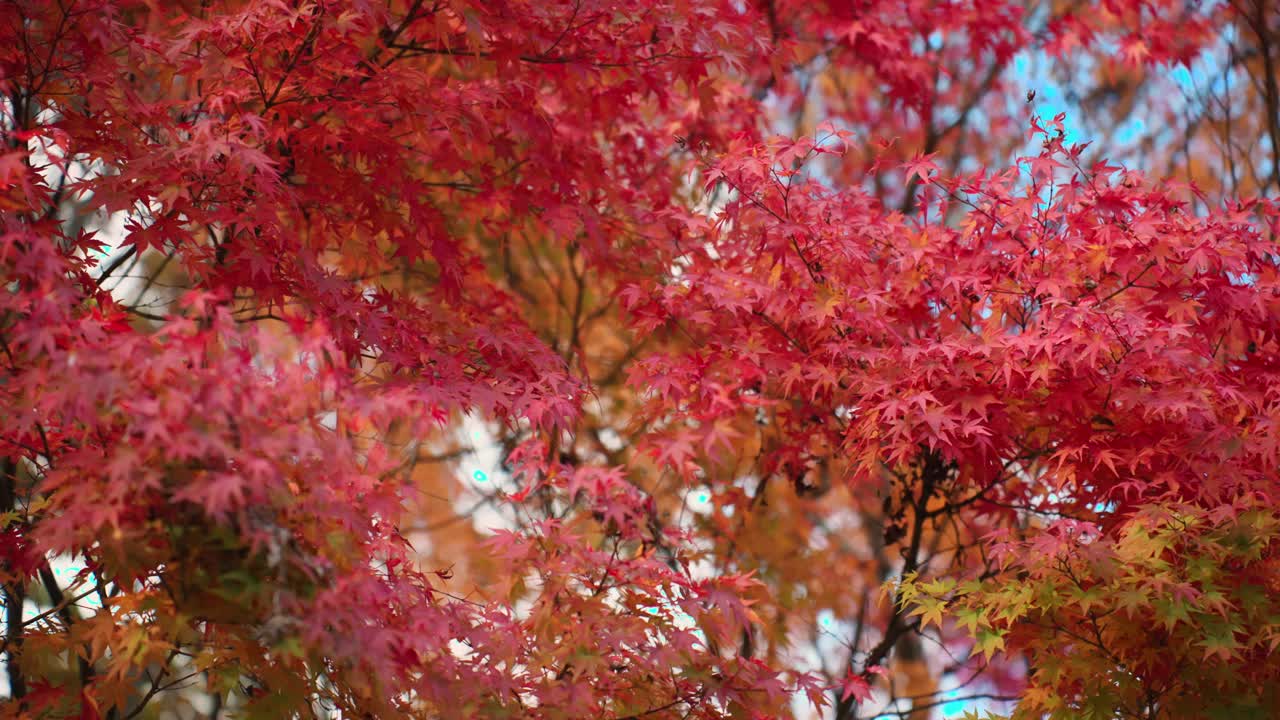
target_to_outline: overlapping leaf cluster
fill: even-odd
[[[861,2],[364,2],[38,0],[0,4],[3,146],[0,163],[0,579],[4,592],[5,717],[367,717],[722,718],[889,711],[921,717],[938,704],[940,676],[1016,701],[1021,716],[1267,717],[1274,705],[1276,477],[1280,466],[1280,281],[1276,201],[1148,179],[1067,142],[1063,118],[1036,119],[1009,73],[1020,53],[1118,52],[1134,73],[1192,59],[1223,28],[1249,25],[1269,54],[1268,16],[1131,1],[1071,6],[905,0]],[[454,447],[458,428],[480,423],[500,457],[495,478],[460,462],[486,450]]]

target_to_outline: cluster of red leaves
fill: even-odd
[[[498,277],[517,236],[579,247],[592,271],[615,278],[636,333],[680,337],[629,368],[656,431],[643,440],[662,466],[693,482],[763,416],[772,426],[760,472],[798,478],[822,463],[844,462],[855,489],[916,464],[952,468],[938,494],[975,535],[1015,522],[1014,505],[1120,519],[1140,502],[1214,503],[1245,496],[1273,505],[1278,458],[1280,287],[1274,253],[1275,204],[1254,201],[1195,216],[1171,189],[1108,166],[1077,168],[1079,152],[1043,129],[1044,152],[1004,171],[939,180],[927,152],[906,169],[908,191],[923,188],[918,214],[908,218],[860,191],[834,190],[805,173],[810,160],[851,147],[856,138],[831,130],[812,140],[758,139],[759,86],[791,98],[784,64],[811,62],[832,37],[837,60],[869,75],[893,102],[848,118],[889,128],[886,112],[973,108],[960,84],[940,95],[928,68],[966,52],[1001,68],[1031,39],[1014,4],[879,2],[854,11],[817,4],[661,1],[628,8],[605,2],[140,2],[8,2],[0,20],[20,41],[0,48],[6,87],[0,250],[0,432],[5,464],[1,578],[9,604],[39,578],[56,608],[30,622],[9,620],[10,679],[31,675],[13,715],[125,716],[169,684],[145,671],[178,656],[217,693],[242,692],[245,713],[281,717],[325,706],[368,717],[711,717],[784,714],[794,690],[822,704],[827,686],[734,649],[763,592],[747,574],[700,575],[693,566],[701,548],[684,530],[659,523],[653,502],[618,470],[559,462],[549,449],[581,412],[583,379],[524,323],[523,310]],[[519,502],[564,503],[575,511],[496,534],[486,548],[513,582],[510,597],[480,601],[452,594],[446,571],[421,571],[400,531],[406,493],[389,435],[427,436],[470,411],[549,437],[507,457],[526,486]],[[192,289],[154,315],[106,291],[132,256],[172,257]],[[92,232],[68,232],[59,204],[74,200],[78,213],[124,216],[124,238],[110,249]],[[707,190],[731,191],[710,217],[680,201],[691,168]],[[78,657],[79,683],[51,693],[41,671],[55,657]],[[1099,25],[1064,25],[1057,37],[1091,37],[1149,13],[1136,3]],[[866,700],[880,654],[835,688],[840,702]],[[50,578],[49,557],[82,557],[86,568],[69,588]],[[1148,54],[1182,61],[1190,50],[1165,30]],[[918,48],[920,27],[963,42]],[[82,592],[100,600],[91,613],[70,610]]]
[[[804,493],[815,474],[839,465],[847,481],[864,493],[881,492],[887,478],[918,489],[915,534],[936,518],[952,516],[967,536],[991,544],[994,531],[1018,528],[1056,547],[1060,535],[1026,524],[1026,514],[1095,518],[1111,537],[1133,532],[1135,508],[1157,504],[1206,508],[1275,507],[1280,456],[1280,265],[1274,242],[1280,210],[1272,201],[1253,201],[1194,215],[1180,190],[1107,165],[1079,166],[1080,147],[1063,148],[1060,118],[1033,131],[1044,150],[1006,171],[938,179],[926,157],[908,167],[927,183],[916,218],[885,211],[859,193],[832,191],[803,172],[828,139],[747,143],[704,167],[706,182],[731,186],[734,194],[698,234],[670,250],[679,273],[666,282],[625,296],[643,331],[671,328],[690,338],[696,353],[653,355],[636,365],[632,381],[649,393],[648,412],[667,427],[650,438],[655,456],[692,481],[706,468],[733,462],[733,429],[765,423],[758,498],[771,476],[788,478]],[[1119,662],[1102,652],[1062,673],[1073,682]],[[1207,674],[1184,680],[1175,696],[1196,697],[1221,676]],[[999,577],[1018,578],[1046,552],[1035,540],[1028,555]],[[1049,631],[1017,646],[1021,651],[1071,641]],[[913,541],[903,569],[913,578],[923,562]],[[979,562],[960,574],[987,575],[993,568]],[[1102,604],[1112,612],[1119,595],[1110,592]],[[904,628],[907,620],[896,613],[888,624]],[[722,500],[731,505],[739,492],[730,487]],[[979,608],[988,596],[974,591],[971,601]],[[899,594],[894,604],[906,611],[909,597]],[[1128,642],[1145,632],[1137,621]],[[889,542],[908,531],[889,530]]]
[[[814,434],[852,463],[853,478],[878,479],[881,466],[908,462],[924,447],[957,464],[971,488],[1024,497],[1028,483],[1003,483],[1011,462],[1039,460],[1033,489],[1060,493],[1060,510],[1167,495],[1209,502],[1247,492],[1271,493],[1277,459],[1276,396],[1280,290],[1273,240],[1277,207],[1261,201],[1195,217],[1170,186],[1150,186],[1137,174],[1106,166],[1074,167],[1079,152],[1043,130],[1045,151],[1004,172],[932,181],[929,201],[915,220],[883,211],[863,194],[831,191],[795,170],[796,143],[785,141],[743,147],[706,169],[707,182],[730,184],[737,193],[702,234],[671,250],[682,271],[673,282],[626,296],[645,330],[671,322],[696,339],[697,354],[651,357],[637,366],[636,382],[649,389],[654,413],[678,412],[697,423],[674,434],[659,452],[670,460],[692,456],[696,447],[713,455],[727,420],[764,407],[776,412],[777,432],[793,436],[768,457],[780,467],[816,461],[809,449]],[[953,225],[930,221],[959,212],[965,220]],[[798,154],[814,154],[814,143],[801,140]]]
[[[50,587],[57,610],[11,631],[23,644],[10,678],[31,680],[16,713],[128,714],[142,671],[179,655],[219,693],[244,691],[245,712],[277,716],[325,705],[365,715],[619,716],[673,707],[710,717],[750,696],[761,712],[784,707],[790,686],[764,664],[709,652],[704,633],[727,635],[749,618],[740,577],[693,580],[687,565],[616,547],[612,559],[584,529],[549,521],[496,537],[490,547],[511,578],[542,579],[520,605],[457,598],[443,589],[448,573],[421,573],[399,531],[405,496],[397,456],[376,439],[394,432],[429,436],[464,410],[553,433],[572,425],[582,388],[561,357],[533,336],[482,261],[487,239],[520,234],[579,235],[592,262],[610,268],[651,207],[670,203],[676,178],[655,149],[689,108],[675,88],[697,89],[711,60],[729,59],[745,34],[726,4],[653,3],[622,14],[610,5],[303,3],[196,3],[160,8],[140,1],[6,4],[2,21],[23,41],[4,50],[4,76],[16,82],[7,111],[2,313],[5,369],[0,401],[7,455],[24,465],[6,470],[6,498],[29,491],[38,501],[5,509],[6,603],[55,555],[82,557],[88,566],[69,588]],[[150,251],[172,257],[193,286],[160,316],[125,306],[103,288],[131,257]],[[596,501],[600,523],[623,541],[651,534],[642,501],[620,491],[618,471],[535,469]],[[110,266],[98,261],[106,248],[92,231],[66,237],[56,205],[73,197],[82,215],[125,213],[124,237]],[[36,693],[45,659],[80,654],[80,692]],[[68,608],[87,587],[102,605],[86,617]],[[660,532],[649,545],[680,542]]]

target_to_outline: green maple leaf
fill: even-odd
[[[975,641],[974,650],[983,653],[984,659],[989,660],[994,653],[1005,648],[1004,636],[1007,634],[1007,630],[991,628],[987,628],[979,632]]]

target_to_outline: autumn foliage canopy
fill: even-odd
[[[0,541],[2,718],[516,718],[634,720],[979,716],[1155,719],[1280,717],[1280,15],[1269,0],[652,0],[0,0]]]

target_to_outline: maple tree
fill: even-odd
[[[7,699],[0,717],[542,717],[547,718],[924,717],[946,704],[981,699],[1016,717],[1274,717],[1280,638],[1277,472],[1280,468],[1280,210],[1274,198],[1280,18],[1261,0],[1208,7],[1171,0],[1053,2],[732,0],[556,1],[14,0],[1,4],[0,203],[0,547]],[[1018,68],[1028,57],[1095,84],[1083,121],[1114,126],[1131,113],[1163,113],[1179,142],[1157,133],[1128,148],[1074,142],[1065,116],[1042,118]],[[1198,116],[1162,102],[1170,67],[1225,74]]]

